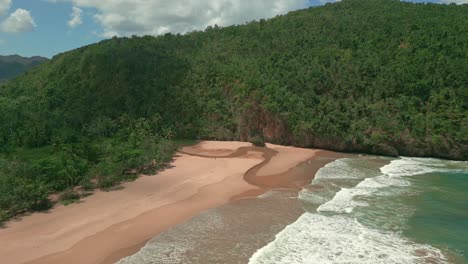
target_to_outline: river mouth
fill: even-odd
[[[241,147],[229,154],[223,155],[198,154],[187,151],[180,151],[180,153],[191,156],[222,159],[225,158],[235,158],[244,157],[251,153],[260,153],[263,159],[262,162],[248,170],[244,175],[244,180],[253,186],[258,187],[258,190],[254,190],[234,196],[231,200],[235,200],[250,197],[254,197],[271,190],[285,189],[299,191],[311,182],[316,172],[328,163],[340,158],[352,155],[320,150],[314,155],[307,159],[300,162],[293,167],[283,172],[263,175],[258,175],[261,170],[272,162],[272,158],[280,153],[273,148],[249,146],[247,147]]]
[[[293,222],[304,213],[303,205],[298,196],[299,192],[311,182],[316,172],[325,165],[337,159],[351,155],[325,151],[310,152],[310,158],[303,160],[293,167],[280,173],[258,175],[261,170],[271,163],[273,158],[281,154],[273,148],[249,147],[240,147],[235,152],[219,155],[213,155],[205,151],[201,154],[185,151],[179,151],[185,155],[207,158],[223,159],[244,157],[254,152],[261,154],[263,161],[249,170],[244,175],[244,180],[257,188],[231,197],[231,202],[223,206],[206,211],[194,217],[184,224],[176,226],[152,239],[137,254],[123,259],[119,263],[247,263],[252,254],[259,248],[274,239],[274,235]]]

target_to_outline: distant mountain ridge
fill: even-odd
[[[48,58],[38,56],[34,56],[29,58],[20,56],[15,54],[16,55],[0,56],[0,83],[13,78],[20,75],[29,69],[33,67],[49,60]]]

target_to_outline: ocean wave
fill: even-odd
[[[192,225],[183,225],[177,226],[152,239],[137,253],[122,259],[116,264],[153,264],[158,263],[171,264],[190,263],[190,261],[186,254],[194,249],[196,239],[199,234],[209,233],[224,227],[223,218],[214,210],[209,210],[197,216]],[[181,230],[185,231],[184,232],[182,237]]]
[[[362,206],[368,206],[368,203],[360,201],[356,201],[355,198],[359,196],[368,196],[372,195],[379,190],[383,188],[392,186],[403,187],[408,186],[411,184],[404,179],[391,177],[387,175],[381,175],[379,176],[365,179],[356,186],[352,188],[343,188],[338,192],[336,194],[331,201],[326,202],[318,207],[317,211],[322,212],[351,213],[355,207]]]
[[[359,159],[346,158],[336,160],[324,166],[317,172],[311,185],[303,190],[299,194],[299,199],[318,206],[318,211],[326,211],[351,212],[353,207],[361,205],[365,207],[366,203],[352,201],[353,196],[367,194],[369,191],[363,188],[354,188],[355,185],[380,173],[378,170],[367,168],[360,163],[366,159]]]
[[[395,233],[385,232],[365,227],[352,218],[338,215],[326,216],[317,214],[305,213],[295,222],[276,235],[275,240],[266,246],[258,250],[250,259],[249,264],[268,264],[272,263],[283,264],[309,264],[318,263],[325,264],[332,263],[389,264],[448,263],[447,259],[440,250],[429,245],[419,244],[410,241]]]
[[[368,202],[356,201],[357,197],[370,196],[384,188],[393,187],[406,187],[410,185],[410,181],[404,178],[417,175],[421,175],[429,173],[439,173],[450,172],[454,173],[461,172],[466,172],[468,168],[466,162],[451,161],[428,158],[415,158],[403,157],[399,159],[393,160],[388,164],[380,168],[381,175],[366,178],[354,187],[350,188],[341,188],[331,200],[320,205],[316,210],[322,212],[351,213],[357,206],[368,206]],[[352,172],[357,169],[349,170],[350,165],[350,160],[341,160],[320,172],[324,174],[331,172],[332,177],[336,177],[337,172]],[[379,192],[379,194],[392,194],[392,192]],[[370,174],[361,172],[358,177]],[[337,170],[336,166],[342,166],[343,168]],[[353,179],[355,176],[347,178]],[[326,178],[324,175],[322,178]]]
[[[405,190],[411,191],[411,181],[406,177],[431,173],[446,172],[455,173],[468,171],[467,162],[457,162],[434,159],[428,159],[403,157],[391,161],[386,165],[378,167],[366,166],[365,159],[340,159],[330,163],[318,171],[314,180],[310,186],[299,193],[299,199],[317,204],[316,211],[305,213],[295,222],[276,235],[275,240],[266,246],[258,250],[250,259],[249,264],[258,264],[277,263],[282,264],[311,263],[350,263],[389,264],[448,263],[447,259],[440,250],[432,246],[414,242],[400,235],[403,222],[401,216],[411,214],[413,208],[407,208],[401,205],[394,209],[391,200],[381,198],[390,195],[398,195]],[[356,207],[368,207],[370,202],[377,210],[353,212]],[[389,219],[388,213],[397,209],[396,219]],[[380,204],[372,204],[379,200]],[[384,228],[385,224],[392,228]]]
[[[316,174],[312,183],[315,183],[323,181],[341,179],[362,179],[368,177],[369,172],[358,167],[353,164],[357,160],[350,158],[345,158],[341,159],[338,159],[326,165],[320,169]]]
[[[312,184],[303,188],[298,194],[298,198],[300,201],[315,205],[320,205],[331,200],[336,193],[340,188],[339,186],[332,182],[323,182],[318,184]]]
[[[388,175],[392,177],[405,177],[438,172],[455,172],[453,173],[462,172],[460,173],[468,171],[468,166],[466,162],[457,161],[453,161],[443,160],[431,158],[423,158],[401,157],[402,158],[391,161],[390,164],[384,166],[380,169],[382,173]]]

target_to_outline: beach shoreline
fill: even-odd
[[[347,155],[326,151],[288,147],[268,144],[268,148],[257,148],[248,143],[231,142],[204,141],[194,146],[185,148],[176,156],[171,168],[152,176],[142,176],[134,182],[125,183],[122,190],[111,192],[97,192],[80,203],[67,206],[59,206],[46,213],[36,213],[21,220],[8,223],[7,227],[0,230],[0,255],[8,263],[114,263],[124,257],[134,254],[153,237],[175,226],[185,222],[201,212],[220,206],[234,200],[255,197],[273,189],[291,189],[299,191],[303,185],[309,184],[317,170],[329,162]],[[308,165],[306,170],[302,168],[304,164]]]

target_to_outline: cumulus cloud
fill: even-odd
[[[68,25],[72,28],[74,28],[82,24],[82,19],[81,17],[82,13],[82,9],[79,8],[75,6],[73,6],[71,15],[70,16],[70,20],[68,21]]]
[[[33,18],[28,10],[26,10],[19,8],[14,12],[6,19],[1,23],[0,27],[2,31],[11,33],[26,32],[33,31],[36,26],[36,24]]]
[[[0,16],[6,13],[9,9],[11,5],[12,0],[0,0]]]
[[[67,0],[73,3],[76,7],[85,8],[92,8],[96,10],[94,17],[98,24],[102,26],[102,35],[108,37],[115,35],[126,36],[134,34],[141,35],[149,34],[154,35],[163,34],[168,32],[181,33],[203,29],[210,25],[216,24],[220,26],[224,26],[243,23],[249,21],[262,18],[268,18],[307,6],[308,0],[176,0],[178,1],[159,0]]]

